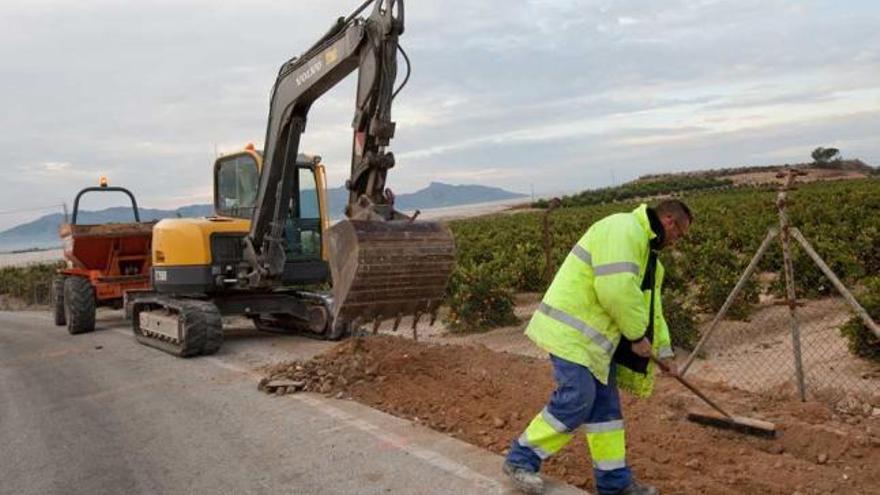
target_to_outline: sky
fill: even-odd
[[[400,41],[412,61],[412,76],[391,110],[398,129],[391,146],[398,160],[388,184],[399,193],[413,192],[433,182],[486,185],[545,196],[616,184],[650,173],[808,161],[815,146],[838,147],[844,156],[880,166],[880,3],[872,1],[694,0],[541,0],[407,1],[406,30]],[[100,176],[134,191],[141,206],[164,208],[211,202],[213,162],[218,153],[234,152],[250,142],[262,148],[271,89],[280,64],[310,47],[338,17],[351,13],[361,0],[211,1],[100,1],[3,0],[0,4],[0,150],[0,230],[58,210],[83,187],[96,185]],[[340,186],[348,176],[355,81],[354,74],[313,105],[301,150],[324,157],[331,186]]]

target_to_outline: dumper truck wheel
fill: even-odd
[[[63,326],[66,324],[66,320],[64,304],[64,289],[65,277],[59,276],[53,279],[52,286],[51,298],[54,322],[58,326]]]
[[[64,304],[67,327],[70,334],[78,334],[93,331],[95,327],[96,301],[93,287],[87,279],[80,277],[67,277],[64,282]]]

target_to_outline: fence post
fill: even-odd
[[[550,215],[552,211],[559,207],[561,202],[559,198],[552,198],[549,203],[548,207],[544,213],[543,220],[543,234],[545,261],[545,268],[541,278],[545,283],[549,284],[555,272],[555,268],[552,257],[553,240],[550,219]]]
[[[792,169],[780,175],[786,179],[778,194],[776,205],[778,210],[780,226],[780,241],[782,245],[784,268],[784,274],[786,282],[786,297],[789,309],[795,369],[798,389],[801,401],[806,401],[806,395],[800,336],[796,309],[797,305],[793,265],[790,246],[791,234],[789,220],[786,213],[787,193],[791,188],[797,176],[804,173]]]
[[[771,227],[762,243],[742,275],[716,315],[708,328],[690,354],[680,371],[681,377],[685,374],[702,348],[714,331],[742,289],[757,267],[759,260],[761,259],[773,240],[777,235],[777,230]]]
[[[867,327],[880,339],[880,327],[873,320],[866,310],[862,307],[834,273],[816,252],[800,231],[796,228],[791,228],[792,235],[802,246],[807,253],[853,309]]]

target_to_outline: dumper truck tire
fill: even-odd
[[[95,326],[96,303],[94,289],[87,279],[80,277],[67,277],[64,283],[64,304],[67,327],[70,334],[78,334],[93,331]]]
[[[66,324],[66,320],[64,304],[64,289],[65,277],[60,276],[53,278],[52,285],[52,292],[51,292],[54,323],[58,326],[63,326]]]

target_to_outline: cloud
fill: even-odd
[[[875,136],[880,105],[880,5],[865,1],[850,2],[845,9],[832,2],[652,0],[529,0],[522,2],[448,0],[444,2],[407,2],[407,29],[401,40],[413,63],[411,80],[395,101],[393,116],[398,125],[392,148],[399,162],[388,178],[399,192],[417,190],[431,180],[471,181],[518,190],[584,189],[664,170],[802,160],[817,145],[834,145],[871,163],[880,162]],[[80,188],[107,174],[113,183],[132,187],[143,206],[189,204],[209,200],[215,153],[236,151],[249,142],[262,145],[270,92],[280,64],[308,47],[339,17],[359,3],[348,0],[313,2],[215,2],[189,0],[137,3],[86,1],[13,1],[0,3],[0,106],[0,176],[7,185],[0,209],[67,200]],[[348,176],[356,75],[330,91],[312,107],[302,150],[323,156],[331,186],[339,186]],[[11,226],[8,219],[0,218],[0,228]]]

